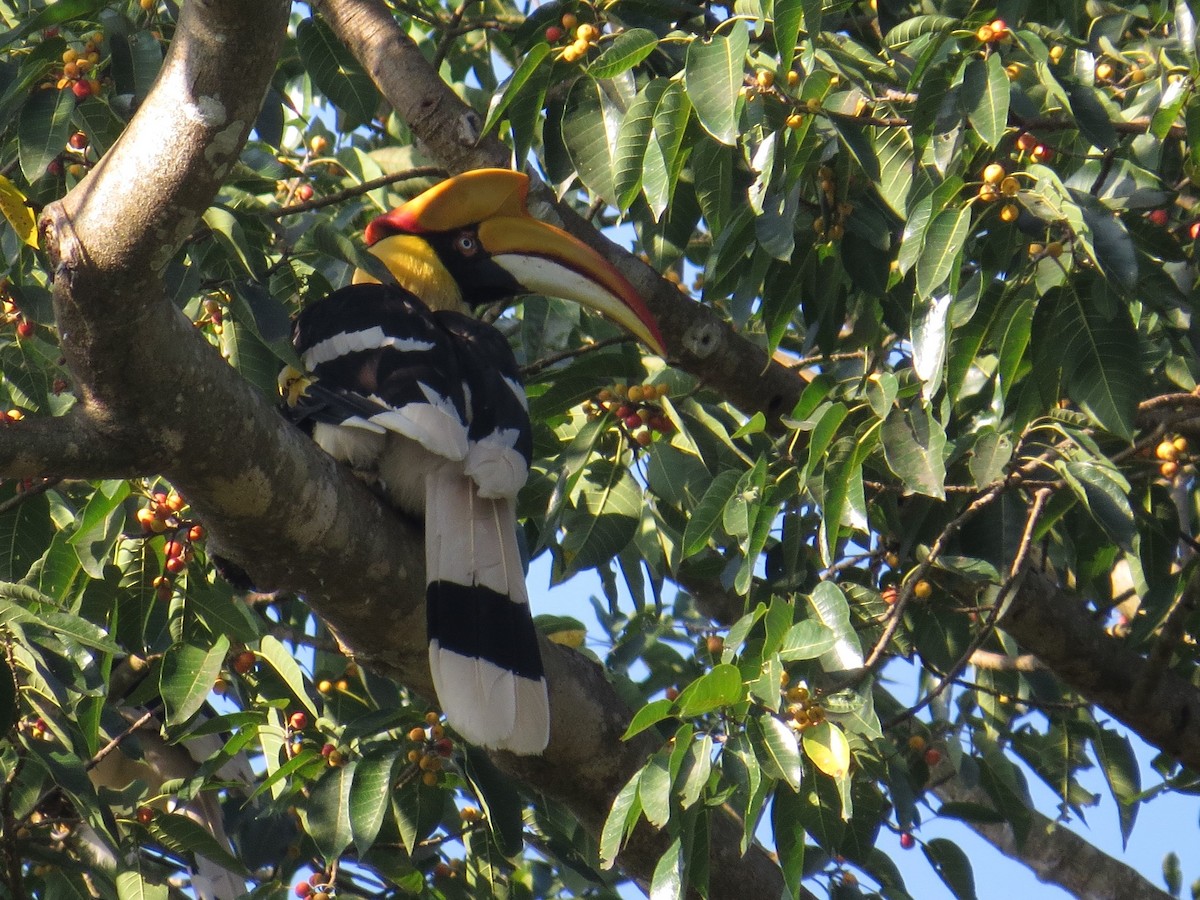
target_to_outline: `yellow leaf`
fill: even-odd
[[[803,748],[805,753],[817,768],[827,775],[836,779],[841,778],[848,774],[850,762],[850,747],[843,731],[836,725],[826,721],[806,729],[803,733]]]
[[[553,642],[562,645],[575,649],[579,649],[583,646],[586,636],[586,631],[577,629],[566,629],[547,634],[548,639]]]
[[[38,244],[35,213],[28,205],[25,197],[8,178],[0,175],[0,211],[22,240],[28,245],[36,248]]]

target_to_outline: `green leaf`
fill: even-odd
[[[1059,460],[1054,467],[1065,477],[1069,486],[1095,520],[1117,545],[1128,552],[1132,552],[1136,528],[1133,511],[1127,494],[1128,485],[1119,483],[1104,467],[1088,462],[1072,460]]]
[[[938,875],[955,896],[961,900],[975,900],[976,896],[972,867],[966,854],[952,841],[942,838],[934,838],[921,845],[924,853]]]
[[[724,470],[714,479],[689,519],[685,528],[682,553],[684,558],[696,554],[706,546],[712,534],[723,519],[725,509],[737,488],[741,475],[735,470]]]
[[[262,638],[260,644],[260,655],[280,676],[291,691],[295,698],[301,702],[313,717],[317,717],[319,714],[307,690],[305,677],[294,655],[275,637],[268,635]]]
[[[502,118],[507,109],[551,51],[549,44],[538,42],[523,57],[520,63],[509,78],[504,84],[500,93],[494,95],[483,130],[484,135],[489,133]]]
[[[761,726],[764,746],[774,767],[787,784],[794,790],[798,790],[802,779],[803,769],[798,740],[794,732],[775,715],[767,713],[757,719]]]
[[[712,758],[713,742],[710,735],[704,733],[700,738],[689,745],[686,761],[681,771],[680,782],[678,790],[681,806],[685,809],[689,808],[699,800],[708,782],[712,769]]]
[[[923,300],[932,300],[935,291],[945,283],[958,263],[960,253],[970,230],[970,208],[966,205],[959,207],[950,207],[934,216],[924,232],[922,248],[916,263],[916,284],[918,297]]]
[[[830,121],[837,132],[842,144],[846,148],[862,170],[863,176],[872,183],[878,183],[882,178],[879,160],[861,125],[850,118],[838,115],[831,117]]]
[[[684,896],[684,878],[685,860],[680,836],[676,837],[659,859],[652,876],[649,894],[650,900],[681,900]]]
[[[944,500],[946,475],[945,464],[946,436],[943,428],[936,420],[929,405],[922,402],[906,409],[895,409],[884,422],[882,433],[884,454],[889,467],[903,482],[906,492],[918,493]]]
[[[509,859],[520,855],[524,841],[524,824],[523,819],[524,801],[507,776],[498,769],[485,752],[467,744],[464,755],[464,772],[472,787],[485,815],[488,828],[497,848]]]
[[[647,820],[656,828],[660,828],[669,821],[671,814],[671,776],[668,763],[668,755],[661,751],[651,758],[642,769],[638,784],[638,798]]]
[[[740,670],[732,664],[722,663],[688,685],[675,701],[676,715],[682,717],[698,716],[740,702],[745,695]]]
[[[804,3],[800,0],[777,0],[774,4],[773,32],[777,51],[779,55],[779,69],[785,72],[791,69],[796,43],[804,16]],[[810,24],[808,30],[812,33],[813,29]]]
[[[351,824],[351,798],[354,776],[359,760],[355,760],[343,766],[328,767],[316,783],[303,807],[305,816],[306,831],[327,863],[336,860],[354,839]]]
[[[786,634],[779,652],[780,657],[784,662],[818,658],[833,648],[836,643],[835,635],[831,629],[814,620],[806,619],[793,625]]]
[[[625,732],[622,736],[622,740],[627,740],[672,715],[671,711],[673,704],[671,700],[663,698],[650,702],[637,711]]]
[[[71,115],[75,107],[75,99],[70,91],[50,90],[39,90],[34,92],[22,108],[17,131],[19,159],[22,173],[28,182],[35,182],[43,175],[48,165],[62,152],[70,134]]]
[[[599,847],[600,864],[603,869],[610,869],[614,864],[625,839],[640,816],[641,810],[638,798],[641,770],[634,773],[615,798],[602,830]]]
[[[1091,742],[1117,808],[1123,846],[1127,846],[1136,819],[1141,791],[1140,770],[1132,744],[1129,738],[1110,729],[1099,727]]]
[[[371,120],[381,101],[373,81],[350,51],[322,21],[310,18],[303,21],[296,27],[296,44],[300,59],[317,87],[343,114],[342,129],[349,131]]]
[[[613,41],[607,44],[600,56],[587,67],[590,75],[595,78],[611,78],[634,67],[648,57],[658,45],[658,36],[653,32],[644,28],[630,28],[620,32]]]
[[[1118,139],[1116,130],[1103,103],[1100,99],[1095,88],[1072,79],[1065,84],[1075,122],[1079,129],[1080,134],[1102,151],[1116,146]]]
[[[349,821],[353,842],[359,854],[365,854],[373,844],[383,823],[388,808],[392,784],[392,773],[400,753],[399,749],[393,749],[380,755],[365,755],[356,761],[349,796]]]
[[[652,212],[657,220],[662,217],[671,201],[677,180],[682,169],[684,138],[691,111],[691,105],[682,85],[675,81],[670,81],[654,113],[654,139],[646,149],[643,176],[644,191]]]
[[[243,877],[248,875],[244,866],[210,832],[205,826],[183,814],[159,813],[151,821],[147,829],[153,839],[168,849],[181,854],[191,853],[201,855],[224,868]]]
[[[617,205],[615,182],[616,151],[625,112],[606,85],[589,77],[582,77],[575,82],[568,95],[562,126],[562,135],[567,151],[580,179],[590,192],[613,205]]]
[[[563,517],[564,534],[560,547],[568,572],[574,572],[606,564],[633,540],[641,519],[642,495],[641,489],[626,468],[600,459],[589,467],[577,493],[574,508]]]
[[[115,880],[118,900],[168,900],[168,888],[165,884],[157,885],[147,883],[137,871],[125,871],[116,875]],[[4,41],[0,39],[0,46]]]
[[[166,726],[172,730],[183,724],[203,706],[221,670],[229,650],[229,641],[223,634],[207,649],[184,643],[176,644],[169,648],[163,656],[159,677],[159,690],[166,708]]]
[[[624,117],[618,138],[613,166],[614,174],[614,189],[617,194],[617,208],[625,211],[636,198],[642,184],[644,160],[653,128],[654,115],[660,100],[669,83],[667,79],[660,78],[649,81],[639,93]]]
[[[739,93],[742,86],[745,57],[749,46],[749,33],[740,21],[735,21],[727,34],[716,34],[707,40],[696,37],[689,45],[685,65],[687,92],[702,126],[714,138],[724,145],[734,145],[738,134],[737,117]]]
[[[991,53],[986,58],[974,57],[966,65],[960,99],[969,122],[988,146],[995,147],[1003,136],[1007,127],[1010,96],[1010,85],[999,53]]]

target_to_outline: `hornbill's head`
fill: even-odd
[[[525,208],[529,182],[527,175],[504,169],[479,169],[448,179],[370,223],[364,233],[370,251],[381,259],[400,284],[434,309],[465,309],[525,294],[539,294],[572,300],[607,315],[661,356],[665,353],[658,325],[631,284],[597,252],[562,230],[533,218]],[[376,280],[360,269],[353,275],[356,283]]]

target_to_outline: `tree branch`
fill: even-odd
[[[965,821],[967,825],[1006,856],[1028,867],[1041,882],[1057,885],[1080,900],[1109,900],[1114,897],[1144,900],[1166,900],[1170,895],[1158,888],[1135,870],[1102,852],[1069,829],[1031,809],[1029,813],[1031,825],[1027,839],[1019,842],[1010,824]],[[943,802],[966,802],[993,808],[994,804],[984,788],[969,786],[961,776],[955,776],[932,789]]]
[[[0,478],[28,478],[54,476],[94,479],[135,477],[155,470],[159,461],[146,452],[146,442],[140,441],[130,444],[110,438],[101,432],[82,406],[76,406],[65,415],[56,417],[28,416],[20,421],[0,425]]]
[[[1029,572],[998,624],[1073,689],[1126,725],[1146,741],[1194,770],[1200,771],[1200,691],[1187,679],[1172,671],[1149,674],[1152,663],[1132,650],[1124,642],[1107,634],[1078,598],[1061,589],[1042,574]]]

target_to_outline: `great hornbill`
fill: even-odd
[[[294,343],[308,373],[283,388],[294,417],[309,424],[314,441],[369,481],[401,512],[425,518],[429,660],[436,693],[449,722],[470,742],[525,754],[541,753],[550,738],[546,682],[531,616],[516,534],[515,497],[527,478],[532,446],[526,399],[513,353],[502,333],[469,314],[472,308],[532,292],[573,300],[607,314],[656,352],[664,352],[657,324],[627,280],[598,254],[563,231],[532,218],[526,208],[527,176],[509,170],[483,169],[448,179],[372,222],[365,229],[366,242],[397,282],[383,285],[359,269],[349,285],[305,308],[295,322]]]

